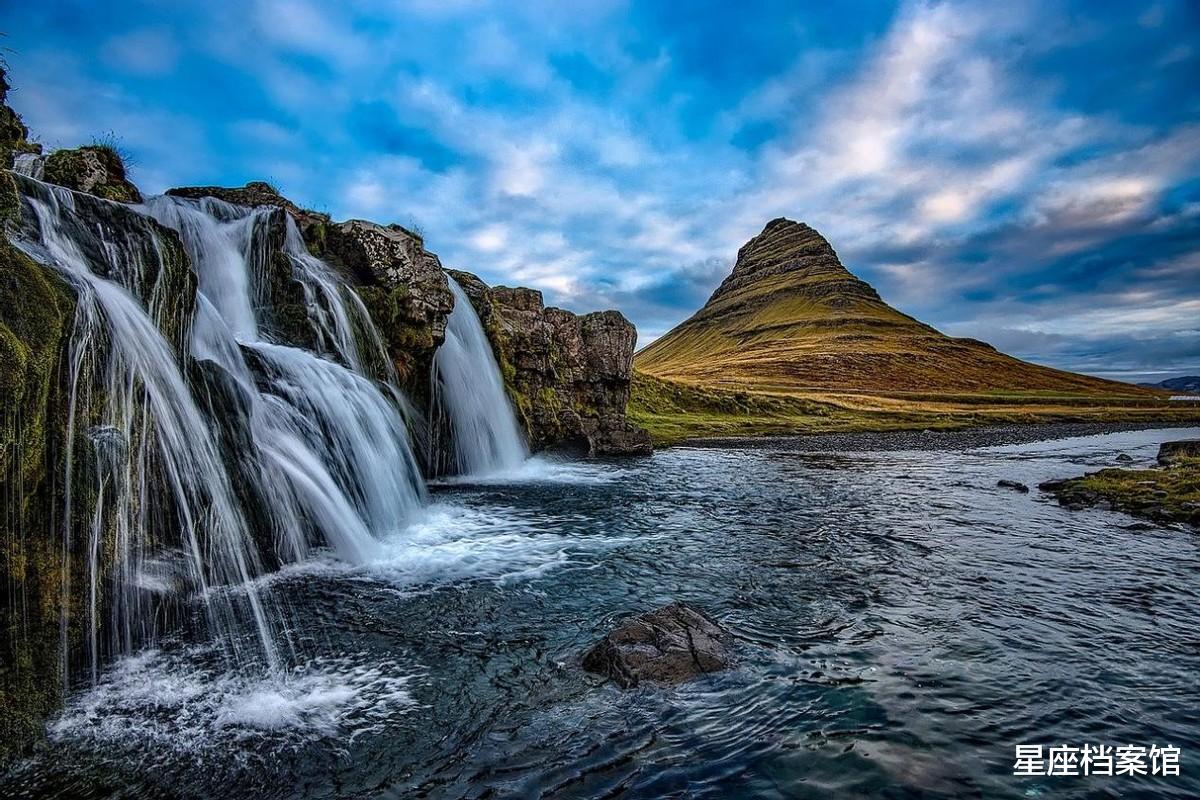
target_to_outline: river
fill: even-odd
[[[1200,429],[1139,431],[968,449],[808,451],[784,440],[736,448],[677,447],[637,461],[572,463],[534,460],[505,480],[438,483],[418,522],[386,541],[374,562],[354,567],[322,553],[258,581],[281,608],[300,667],[272,677],[239,673],[185,631],[107,667],[95,688],[75,693],[51,727],[48,747],[0,777],[0,795],[151,798],[568,797],[1196,797],[1200,774],[1193,764],[1200,733],[1200,539],[1190,530],[1153,525],[1112,511],[1067,511],[1043,495],[997,488],[1002,477],[1030,484],[1115,464],[1120,452],[1148,467],[1161,440],[1200,437]],[[677,687],[622,690],[579,669],[578,656],[624,616],[675,600],[700,605],[736,634],[738,659],[734,669]],[[1182,746],[1181,777],[1013,777],[1013,747],[1023,743]]]

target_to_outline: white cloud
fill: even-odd
[[[102,47],[103,56],[106,61],[121,70],[136,74],[152,76],[163,75],[173,71],[179,56],[179,49],[170,32],[163,28],[144,28],[119,35],[108,39]]]
[[[473,246],[478,250],[485,253],[495,253],[504,250],[508,243],[508,228],[501,224],[490,224],[480,229],[471,236],[470,240]]]

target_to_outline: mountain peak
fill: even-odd
[[[761,232],[740,248],[733,270],[711,297],[709,303],[731,293],[768,278],[786,273],[800,273],[799,277],[819,282],[826,277],[848,289],[855,295],[874,294],[874,290],[856,278],[844,267],[827,239],[809,225],[780,216],[768,222]]]
[[[778,391],[991,392],[995,391],[1122,392],[1129,388],[1022,362],[975,340],[951,338],[886,304],[870,285],[847,270],[826,238],[807,224],[777,217],[739,249],[735,267],[701,310],[636,355],[637,368],[655,377],[712,386],[729,385]]]

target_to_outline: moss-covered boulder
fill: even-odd
[[[474,305],[488,336],[506,385],[533,450],[575,449],[592,455],[650,453],[651,444],[648,432],[626,419],[632,375],[632,362],[637,330],[619,311],[595,312],[580,316],[562,309],[545,306],[540,292],[527,288],[489,287],[471,273],[449,270]]]
[[[139,189],[127,178],[124,160],[112,146],[98,144],[55,151],[48,156],[44,165],[43,178],[48,182],[108,200],[125,203],[141,203],[143,199]]]

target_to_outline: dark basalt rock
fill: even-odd
[[[1134,461],[1133,457],[1125,453],[1121,453],[1117,455],[1115,460],[1120,463],[1129,463]]]
[[[1028,493],[1030,490],[1028,486],[1018,481],[1006,479],[1002,479],[997,482],[997,486],[1003,488],[1008,488],[1023,493]]]
[[[1177,463],[1184,458],[1200,458],[1200,438],[1191,440],[1180,440],[1161,443],[1157,456],[1158,463],[1167,466]]]
[[[642,681],[670,685],[728,668],[732,662],[729,632],[702,611],[680,603],[676,603],[626,620],[584,655],[582,663],[585,670],[607,676],[624,688],[636,688]]]

